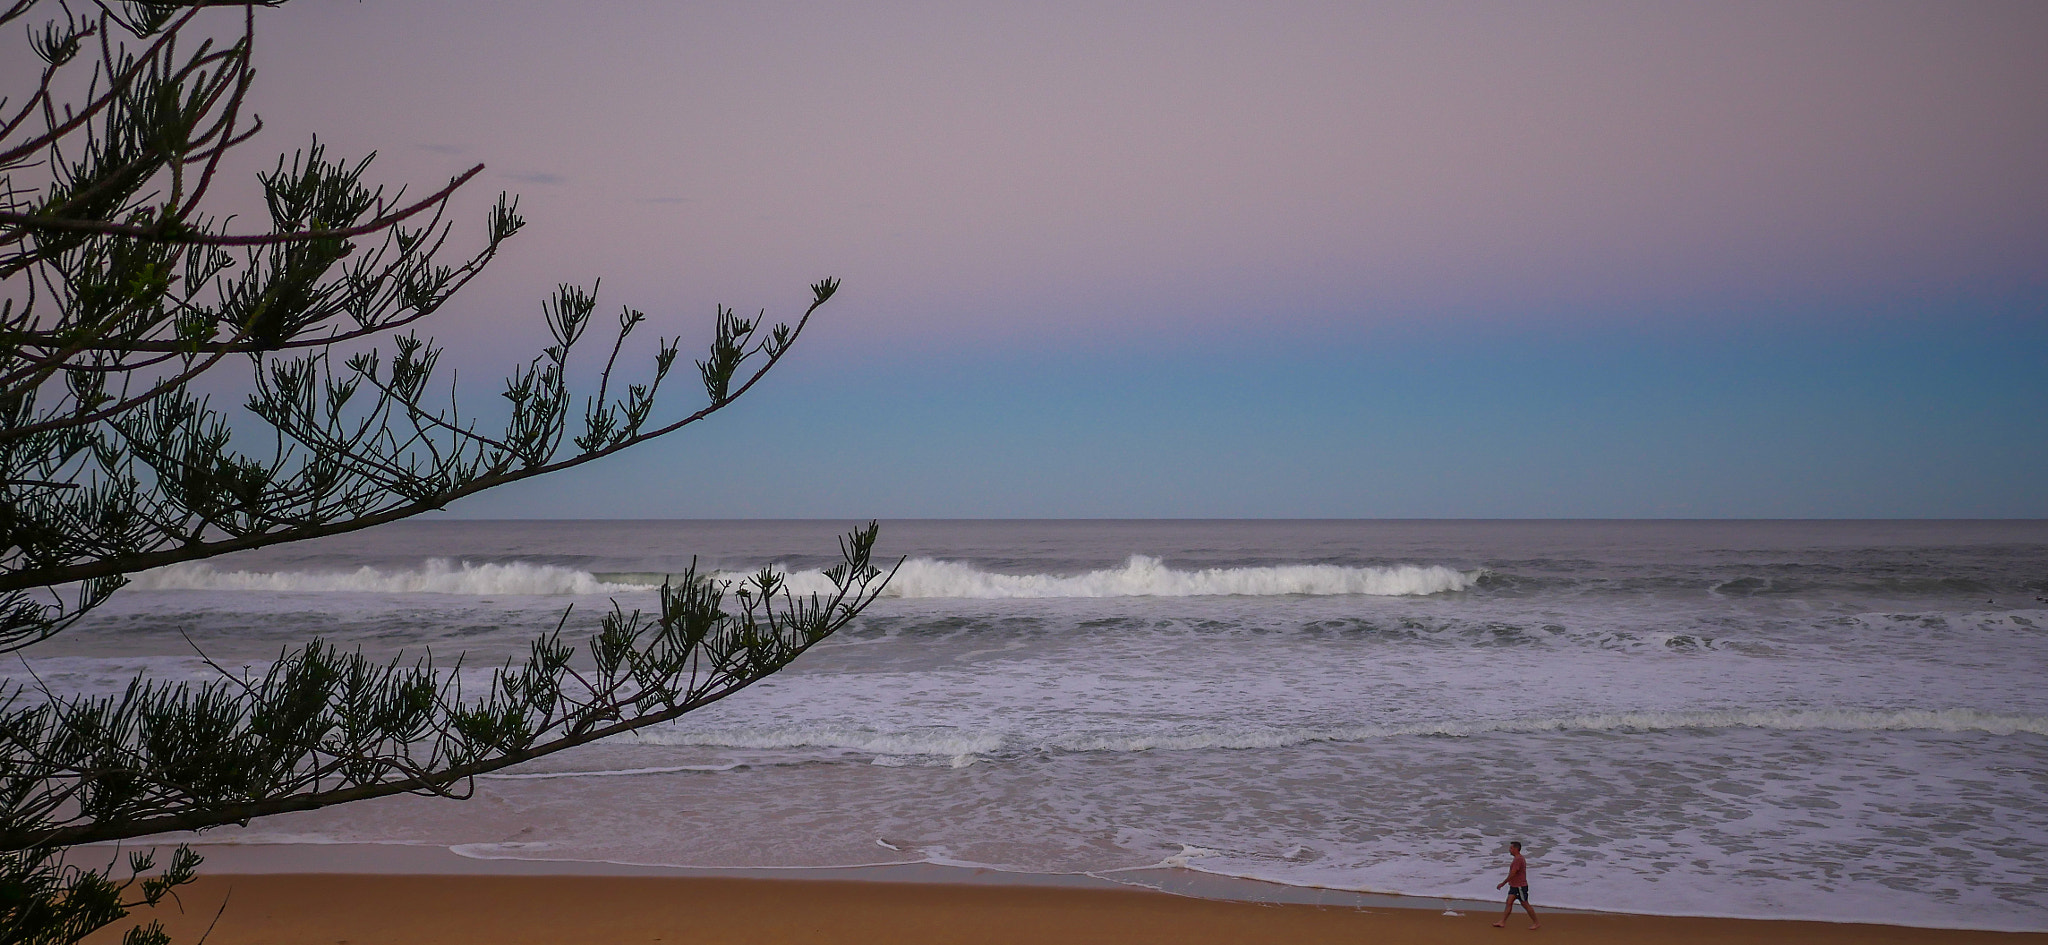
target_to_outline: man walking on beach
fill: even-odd
[[[1511,841],[1509,845],[1512,858],[1507,878],[1496,886],[1497,890],[1504,886],[1509,889],[1502,918],[1494,927],[1503,927],[1512,914],[1515,902],[1518,898],[1531,920],[1530,930],[1539,929],[1540,923],[1529,902],[1529,886],[1526,874],[1526,864],[1522,851],[1522,844],[1518,841]]]

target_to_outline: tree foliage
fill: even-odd
[[[415,331],[525,226],[515,200],[502,194],[485,215],[478,247],[455,255],[450,198],[483,167],[478,164],[416,201],[371,183],[372,157],[336,158],[316,140],[257,176],[266,218],[251,226],[207,211],[225,153],[255,136],[262,122],[245,110],[258,2],[97,3],[84,15],[63,4],[28,24],[35,0],[0,7],[0,28],[19,29],[42,66],[35,87],[0,101],[0,604],[0,653],[24,649],[73,625],[141,570],[375,526],[443,507],[473,493],[592,461],[700,421],[742,395],[782,358],[838,283],[816,282],[809,308],[789,324],[717,310],[709,352],[695,365],[707,402],[684,416],[656,417],[680,341],[659,337],[643,367],[628,364],[626,340],[649,318],[631,307],[600,319],[594,291],[563,284],[541,307],[551,343],[505,378],[494,424],[459,409],[436,344]],[[580,651],[563,640],[566,623],[537,638],[526,661],[496,670],[483,692],[462,692],[460,673],[427,661],[378,663],[318,641],[285,652],[265,669],[192,687],[138,679],[117,695],[61,695],[30,687],[0,693],[0,941],[69,942],[190,880],[198,861],[183,851],[163,870],[136,859],[125,880],[63,861],[73,845],[207,827],[401,792],[462,796],[475,775],[690,712],[773,672],[856,616],[887,580],[872,562],[873,524],[846,537],[830,595],[797,599],[767,570],[733,586],[689,572],[666,585],[652,614],[613,608]],[[218,406],[196,387],[212,373],[247,365],[251,392],[237,410]],[[160,932],[138,927],[131,941],[160,941]],[[585,340],[601,321],[597,353]]]

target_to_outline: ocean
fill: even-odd
[[[422,843],[474,857],[736,868],[932,863],[1099,876],[1166,866],[1296,886],[1494,900],[1509,839],[1527,844],[1535,904],[1664,914],[1776,917],[2048,931],[2048,522],[1508,521],[884,521],[877,553],[905,559],[886,594],[859,620],[779,674],[682,720],[480,779],[472,801],[400,796],[205,833],[213,843]],[[740,575],[773,564],[814,583],[850,521],[437,521],[410,523],[147,573],[84,623],[0,671],[62,691],[110,691],[135,673],[198,680],[210,672],[197,654],[239,668],[316,637],[383,655],[429,651],[483,674],[568,615],[571,639],[612,605],[651,607],[656,583],[688,566]]]

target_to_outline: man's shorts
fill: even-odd
[[[1508,889],[1508,898],[1510,901],[1518,899],[1526,906],[1529,902],[1529,886],[1510,886]]]

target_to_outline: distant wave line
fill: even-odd
[[[130,588],[153,590],[201,590],[246,592],[379,593],[390,594],[429,593],[478,596],[495,595],[589,595],[643,591],[649,586],[602,581],[588,572],[556,566],[522,563],[475,563],[434,558],[413,569],[386,570],[368,566],[345,571],[257,571],[223,570],[206,563],[179,564],[134,574]]]
[[[884,596],[903,598],[1106,598],[1135,597],[1335,595],[1418,596],[1466,590],[1476,585],[1486,572],[1431,566],[1354,567],[1312,564],[1182,570],[1170,567],[1158,558],[1134,554],[1121,566],[1071,575],[997,573],[959,562],[921,558],[904,561]],[[386,570],[366,566],[347,571],[279,572],[223,570],[206,563],[181,564],[135,574],[131,585],[139,589],[274,592],[435,593],[457,595],[595,595],[643,592],[657,586],[668,576],[642,572],[595,573],[559,566],[518,562],[478,564],[435,557],[417,568]],[[834,588],[822,571],[801,569],[784,575],[789,591],[801,595],[830,593]],[[737,572],[717,572],[713,578],[736,582],[749,575]]]

